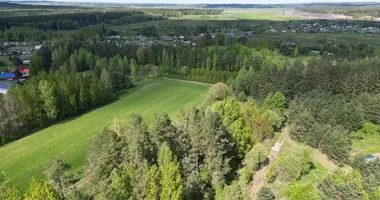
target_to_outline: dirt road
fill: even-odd
[[[272,145],[271,151],[268,156],[269,162],[270,163],[256,172],[253,178],[252,185],[250,190],[250,194],[252,199],[255,200],[258,192],[259,192],[260,188],[264,186],[265,184],[265,175],[268,169],[269,164],[274,161],[277,157],[285,141],[287,140],[288,136],[288,131],[287,127],[285,127],[282,132],[280,137],[273,147]]]
[[[268,167],[272,162],[276,160],[277,157],[279,152],[280,152],[284,145],[295,147],[302,145],[291,139],[287,128],[286,125],[282,132],[280,137],[276,143],[271,149],[271,151],[268,156],[269,160],[269,164],[264,167],[258,171],[256,173],[253,178],[252,185],[251,184],[250,194],[252,199],[255,200],[258,192],[259,192],[260,188],[264,186],[265,184],[265,175],[268,169]],[[315,161],[319,163],[324,167],[330,171],[328,172],[332,172],[339,168],[339,167],[324,154],[319,150],[317,149],[313,149],[313,153],[314,155]]]

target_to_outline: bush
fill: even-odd
[[[266,149],[262,144],[259,143],[255,145],[247,154],[244,161],[249,170],[253,173],[254,172],[262,167],[267,159],[267,157],[268,153]]]
[[[223,83],[217,83],[213,85],[212,85],[209,90],[206,96],[205,101],[207,105],[209,105],[217,101],[222,101],[228,97],[229,95],[229,91],[228,86]]]
[[[273,200],[275,199],[275,195],[273,193],[270,188],[266,187],[262,187],[259,191],[257,195],[257,200]]]
[[[312,184],[295,184],[291,186],[285,191],[284,196],[291,200],[318,200],[322,199],[320,198]]]
[[[266,177],[269,182],[273,182],[276,178],[281,181],[286,182],[292,181],[300,179],[303,175],[307,174],[314,165],[312,161],[310,149],[304,148],[288,148],[283,150],[275,162],[271,166],[267,172]]]

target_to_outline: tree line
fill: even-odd
[[[48,58],[49,54],[48,47],[47,50],[42,49],[32,57],[31,64],[31,78],[26,81],[23,85],[12,87],[7,94],[0,98],[0,128],[2,144],[12,140],[20,138],[36,128],[41,128],[72,116],[75,116],[88,110],[104,104],[114,99],[115,97],[114,91],[132,87],[131,74],[134,68],[132,64],[130,69],[129,60],[125,57],[115,56],[110,59],[94,57],[91,53],[82,50],[76,51],[70,56],[69,61],[63,65],[57,64],[58,59],[53,52],[53,62]],[[48,52],[48,56],[44,56],[44,52]]]
[[[159,16],[153,16],[145,15],[144,13],[135,11],[124,11],[102,12],[96,11],[94,12],[86,13],[82,13],[47,15],[25,16],[5,17],[0,19],[0,29],[12,27],[28,27],[37,28],[43,30],[74,30],[83,27],[100,24],[102,23],[115,25],[122,24],[128,24],[149,21],[158,20],[163,18]]]

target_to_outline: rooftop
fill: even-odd
[[[4,94],[3,95],[7,93],[8,89],[10,88],[12,84],[8,82],[0,82],[0,94]]]

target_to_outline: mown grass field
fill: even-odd
[[[276,21],[297,20],[303,19],[302,17],[285,15],[283,13],[284,9],[225,9],[223,13],[219,15],[186,15],[182,17],[185,19],[195,19],[202,20],[200,19],[209,20],[238,20],[242,19],[247,20],[261,20]]]
[[[92,111],[69,121],[54,125],[17,141],[0,148],[0,171],[4,171],[10,179],[11,183],[22,189],[26,188],[31,177],[44,178],[43,172],[49,164],[53,158],[58,157],[63,159],[72,165],[74,171],[78,171],[83,169],[85,155],[92,138],[106,127],[110,126],[113,120],[116,118],[124,120],[129,118],[134,113],[140,113],[147,120],[152,120],[155,113],[167,113],[174,119],[183,107],[188,108],[193,105],[201,103],[208,89],[206,85],[182,82],[173,80],[157,80],[156,83],[140,89],[132,89],[122,96],[115,102]]]

